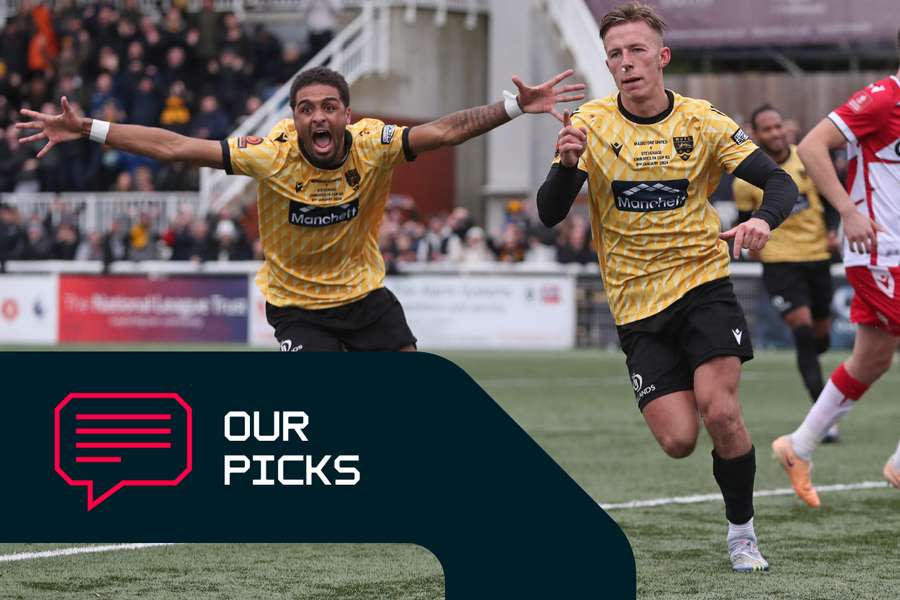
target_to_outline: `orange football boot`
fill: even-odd
[[[780,462],[790,479],[792,487],[799,498],[812,508],[819,508],[820,500],[811,480],[812,462],[804,460],[796,455],[789,435],[785,435],[776,439],[772,444],[772,448],[775,458]]]

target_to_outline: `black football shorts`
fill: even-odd
[[[416,340],[406,321],[404,311],[394,294],[385,288],[380,288],[370,293],[362,299],[346,305],[326,309],[312,310],[295,307],[279,307],[266,303],[266,319],[275,329],[275,335],[282,351],[328,352],[345,351],[397,351],[408,346],[415,346]]]
[[[823,320],[829,318],[833,287],[830,269],[830,262],[826,261],[792,263],[787,262],[763,263],[763,282],[773,307],[782,317],[800,306],[809,306],[814,320]]]
[[[636,398],[640,411],[652,400],[670,393],[693,389],[693,374],[697,367],[713,358],[721,356],[736,356],[744,362],[753,358],[753,351],[750,336],[743,311],[735,296],[730,279],[723,278],[697,286],[658,314],[616,327]]]

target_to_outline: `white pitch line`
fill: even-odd
[[[175,545],[171,543],[133,543],[123,544],[66,548],[46,551],[0,555],[0,562],[8,562],[84,554],[126,550],[134,550]],[[722,501],[722,495],[718,494],[711,494],[651,499],[647,500],[637,500],[621,503],[599,504],[603,510],[612,510],[646,508],[676,504],[692,504],[709,502]],[[851,484],[836,484],[819,486],[815,488],[820,492],[833,492],[885,488],[889,485],[885,482],[879,482],[870,481]],[[771,490],[760,490],[754,492],[754,497],[790,496],[795,492],[790,488],[778,488]]]
[[[720,493],[710,494],[640,500],[635,500],[621,503],[599,504],[605,510],[612,510],[646,508],[676,504],[692,504],[717,501],[722,502],[722,497]],[[879,482],[870,481],[851,484],[839,484],[816,486],[816,490],[820,492],[833,492],[883,488],[889,487],[887,482]],[[754,492],[754,497],[789,496],[795,494],[792,488],[779,488],[771,490],[760,490]]]
[[[44,551],[20,553],[4,555],[0,555],[0,562],[8,562],[65,556],[125,550],[135,550],[148,548],[175,545],[171,543],[133,543],[129,544],[101,545],[97,546],[75,547]]]

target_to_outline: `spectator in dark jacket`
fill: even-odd
[[[130,255],[130,242],[129,238],[127,218],[117,217],[112,223],[109,229],[102,239],[102,252],[104,267],[104,272],[108,272],[110,265],[114,262],[128,260]]]
[[[195,262],[203,262],[217,260],[217,252],[214,241],[210,235],[208,225],[205,221],[197,220],[192,223],[190,231],[191,235],[187,247],[186,252],[188,260]]]
[[[216,97],[211,95],[206,95],[201,98],[199,111],[194,117],[189,131],[191,136],[200,138],[217,140],[226,138],[229,132],[229,118],[219,106]]]
[[[160,115],[162,111],[162,101],[159,96],[152,78],[146,76],[141,78],[138,84],[137,89],[134,93],[131,106],[129,113],[129,122],[138,125],[153,127],[159,126],[160,119]]]
[[[0,204],[0,272],[4,272],[6,261],[20,259],[24,251],[26,243],[25,233],[19,222],[17,211],[11,206],[4,204]]]
[[[593,264],[597,259],[590,242],[587,225],[582,217],[573,217],[565,234],[561,236],[559,245],[557,249],[557,262],[564,264],[574,263],[583,264]]]
[[[50,236],[46,229],[40,222],[32,221],[27,227],[26,234],[27,236],[25,248],[22,258],[25,260],[48,260],[54,258],[54,240]]]

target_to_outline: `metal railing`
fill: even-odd
[[[82,232],[104,232],[109,230],[111,224],[115,219],[126,217],[131,222],[135,222],[141,214],[149,214],[157,231],[164,231],[182,206],[197,207],[199,195],[195,192],[69,192],[61,194],[47,193],[22,193],[0,194],[0,202],[16,207],[24,224],[35,218],[41,221],[49,214],[53,222],[58,223],[63,217],[74,218]]]
[[[615,84],[604,63],[606,57],[595,18],[583,0],[547,0],[546,5],[547,12],[558,30],[560,38],[566,48],[572,53],[576,69],[583,77],[588,86],[588,98],[605,96],[615,89]]]
[[[416,7],[434,8],[436,24],[443,25],[448,11],[466,12],[466,25],[474,27],[478,13],[486,11],[488,0],[344,0],[344,7],[358,7],[361,13],[352,21],[324,48],[299,70],[326,65],[342,74],[350,85],[368,74],[387,74],[389,67],[390,37],[390,8],[405,5],[407,22],[411,13],[414,21]],[[253,179],[241,176],[230,176],[219,170],[203,168],[200,173],[200,211],[215,210],[227,205],[246,191]],[[238,137],[250,135],[265,136],[278,121],[289,117],[289,94],[292,81],[288,80],[255,112],[227,137]]]

